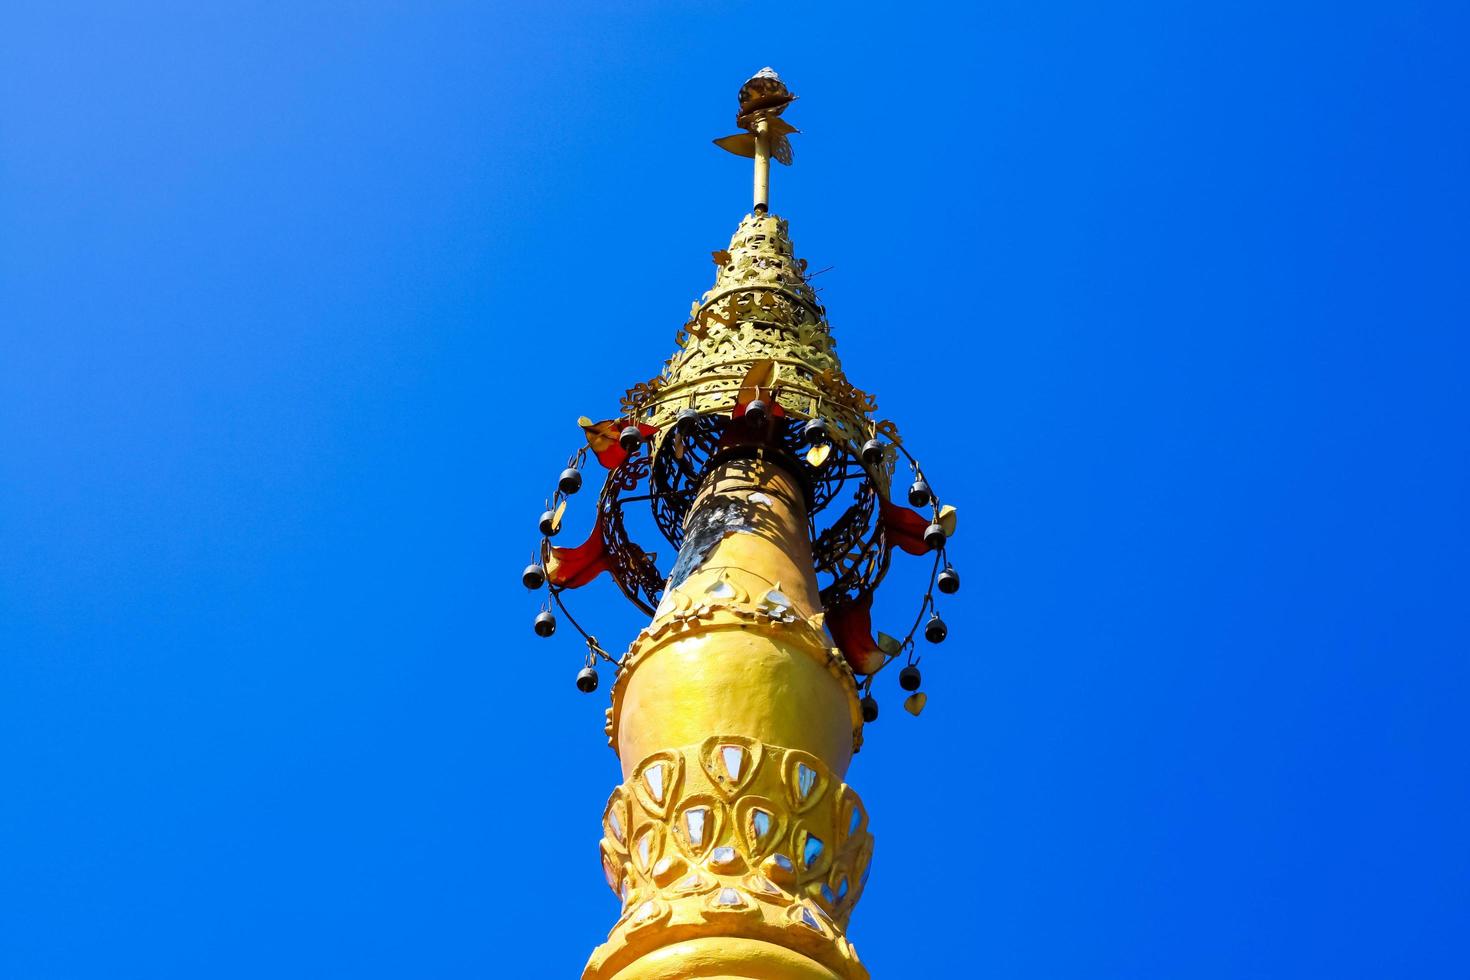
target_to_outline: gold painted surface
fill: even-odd
[[[874,848],[861,800],[843,780],[862,728],[855,679],[825,632],[812,564],[803,490],[785,469],[760,457],[722,461],[707,478],[689,514],[686,531],[716,516],[736,514],[683,581],[669,589],[654,618],[623,659],[609,714],[609,734],[622,762],[624,779],[604,809],[602,859],[609,885],[622,898],[622,913],[605,944],[592,953],[583,980],[651,980],[664,977],[827,978],[858,980],[867,976],[844,932]]]
[[[801,489],[783,468],[758,459],[737,459],[722,464],[708,477],[689,515],[693,523],[706,508],[740,500],[753,517],[750,531],[723,536],[685,580],[667,592],[651,624],[635,639],[614,685],[608,734],[626,770],[659,748],[696,742],[712,731],[737,733],[814,753],[838,773],[844,773],[860,738],[861,724],[855,679],[823,630]]]

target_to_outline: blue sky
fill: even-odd
[[[909,719],[892,678],[849,779],[868,803],[879,850],[851,935],[876,977],[1452,977],[1470,973],[1467,541],[1467,19],[1454,4],[1025,4],[534,4],[7,4],[0,18],[0,973],[9,978],[573,976],[617,915],[596,861],[599,811],[618,769],[600,734],[605,697],[577,694],[575,638],[531,635],[535,604],[517,584],[543,500],[578,437],[577,415],[610,416],[623,388],[654,373],[749,201],[747,166],[709,145],[730,129],[738,83],[769,63],[796,89],[796,167],[776,173],[772,200],[819,279],[848,373],[897,422],[962,521],[954,548],[966,589],[945,607],[951,639],[924,659],[929,709]],[[607,645],[623,645],[640,621],[602,580],[575,607]],[[904,563],[878,613],[901,616],[918,571]]]

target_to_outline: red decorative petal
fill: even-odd
[[[924,533],[930,522],[927,518],[915,511],[884,500],[881,504],[881,519],[888,543],[914,555],[923,555],[931,550],[924,540]]]
[[[631,423],[625,419],[615,419],[582,424],[588,444],[602,465],[609,470],[616,469],[627,459],[628,453],[621,447],[620,440],[621,431]],[[638,423],[638,427],[645,440],[658,431],[657,427],[651,426],[644,423]]]
[[[566,588],[578,588],[588,583],[601,573],[611,569],[611,557],[607,551],[600,526],[594,528],[588,539],[581,545],[569,548],[550,547],[545,565],[548,581],[554,586]]]
[[[838,648],[854,672],[867,675],[878,669],[884,661],[884,657],[873,637],[871,618],[872,597],[870,594],[830,610],[827,617],[827,625]]]

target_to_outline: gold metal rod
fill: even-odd
[[[755,131],[754,210],[761,212],[768,211],[769,205],[770,141],[768,131],[768,120],[763,116],[757,120]]]

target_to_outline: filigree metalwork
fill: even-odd
[[[608,476],[598,503],[598,520],[610,561],[610,572],[620,588],[633,603],[651,616],[663,592],[664,578],[655,565],[656,556],[629,539],[623,518],[621,493],[637,489],[645,480],[652,464],[649,456],[640,453],[629,457]]]

